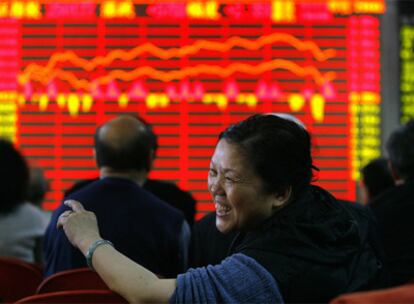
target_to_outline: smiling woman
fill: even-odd
[[[225,233],[235,229],[240,230],[248,230],[256,227],[264,220],[272,215],[274,211],[282,206],[289,198],[290,190],[277,196],[276,193],[266,191],[261,178],[257,174],[245,154],[239,146],[225,139],[221,139],[218,143],[214,154],[212,158],[208,179],[209,190],[213,198],[216,209],[216,226],[220,232]]]
[[[212,159],[209,175],[209,189],[217,208],[217,228],[224,233],[233,229],[252,229],[285,205],[306,186],[310,184],[312,176],[312,166],[310,136],[303,127],[290,120],[271,115],[258,116],[250,118],[229,128],[220,134],[218,143]]]
[[[331,195],[319,187],[311,186],[312,172],[311,142],[309,133],[301,126],[294,122],[274,115],[255,115],[230,127],[220,134],[218,143],[211,161],[208,180],[208,186],[216,207],[216,225],[221,232],[240,231],[230,249],[231,255],[218,265],[192,269],[174,279],[159,279],[152,273],[125,257],[106,241],[102,241],[94,214],[84,210],[81,204],[75,201],[66,202],[75,212],[61,216],[57,225],[63,227],[70,241],[80,249],[110,288],[132,302],[177,302],[181,303],[208,302],[280,303],[284,302],[326,302],[340,293],[383,286],[383,276],[382,261],[370,238],[369,217],[363,210],[356,210],[349,205],[337,202]]]

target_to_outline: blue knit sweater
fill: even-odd
[[[214,266],[210,266],[194,269],[190,269],[185,273],[178,276],[176,289],[173,295],[170,299],[170,303],[284,303],[276,282],[269,272],[265,269],[253,259],[243,254],[234,254],[224,260],[221,264]]]

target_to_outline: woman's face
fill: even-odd
[[[208,179],[208,188],[215,204],[216,212],[216,226],[220,232],[226,233],[235,229],[242,230],[253,228],[265,219],[271,216],[274,210],[273,206],[277,206],[278,202],[277,195],[264,192],[264,188],[262,180],[256,173],[246,156],[242,154],[238,145],[222,139],[217,145],[211,161]]]

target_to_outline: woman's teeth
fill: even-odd
[[[216,214],[220,216],[223,216],[229,213],[231,209],[230,207],[224,205],[218,204],[216,202],[215,206],[216,210]]]

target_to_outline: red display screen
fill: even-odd
[[[299,118],[313,135],[315,164],[320,168],[317,182],[339,198],[355,200],[355,182],[361,162],[375,156],[379,149],[379,134],[375,134],[379,117],[376,113],[380,104],[380,83],[379,16],[385,9],[383,1],[310,1],[277,0],[273,1],[197,1],[166,2],[124,1],[75,2],[17,1],[0,3],[0,135],[12,138],[32,164],[43,168],[51,186],[43,207],[52,211],[61,201],[64,191],[77,181],[98,175],[93,156],[93,137],[96,127],[118,114],[131,113],[141,116],[153,125],[159,139],[159,148],[151,177],[171,181],[191,192],[198,202],[198,217],[213,209],[206,182],[209,163],[219,132],[229,125],[255,113],[289,113]]]

